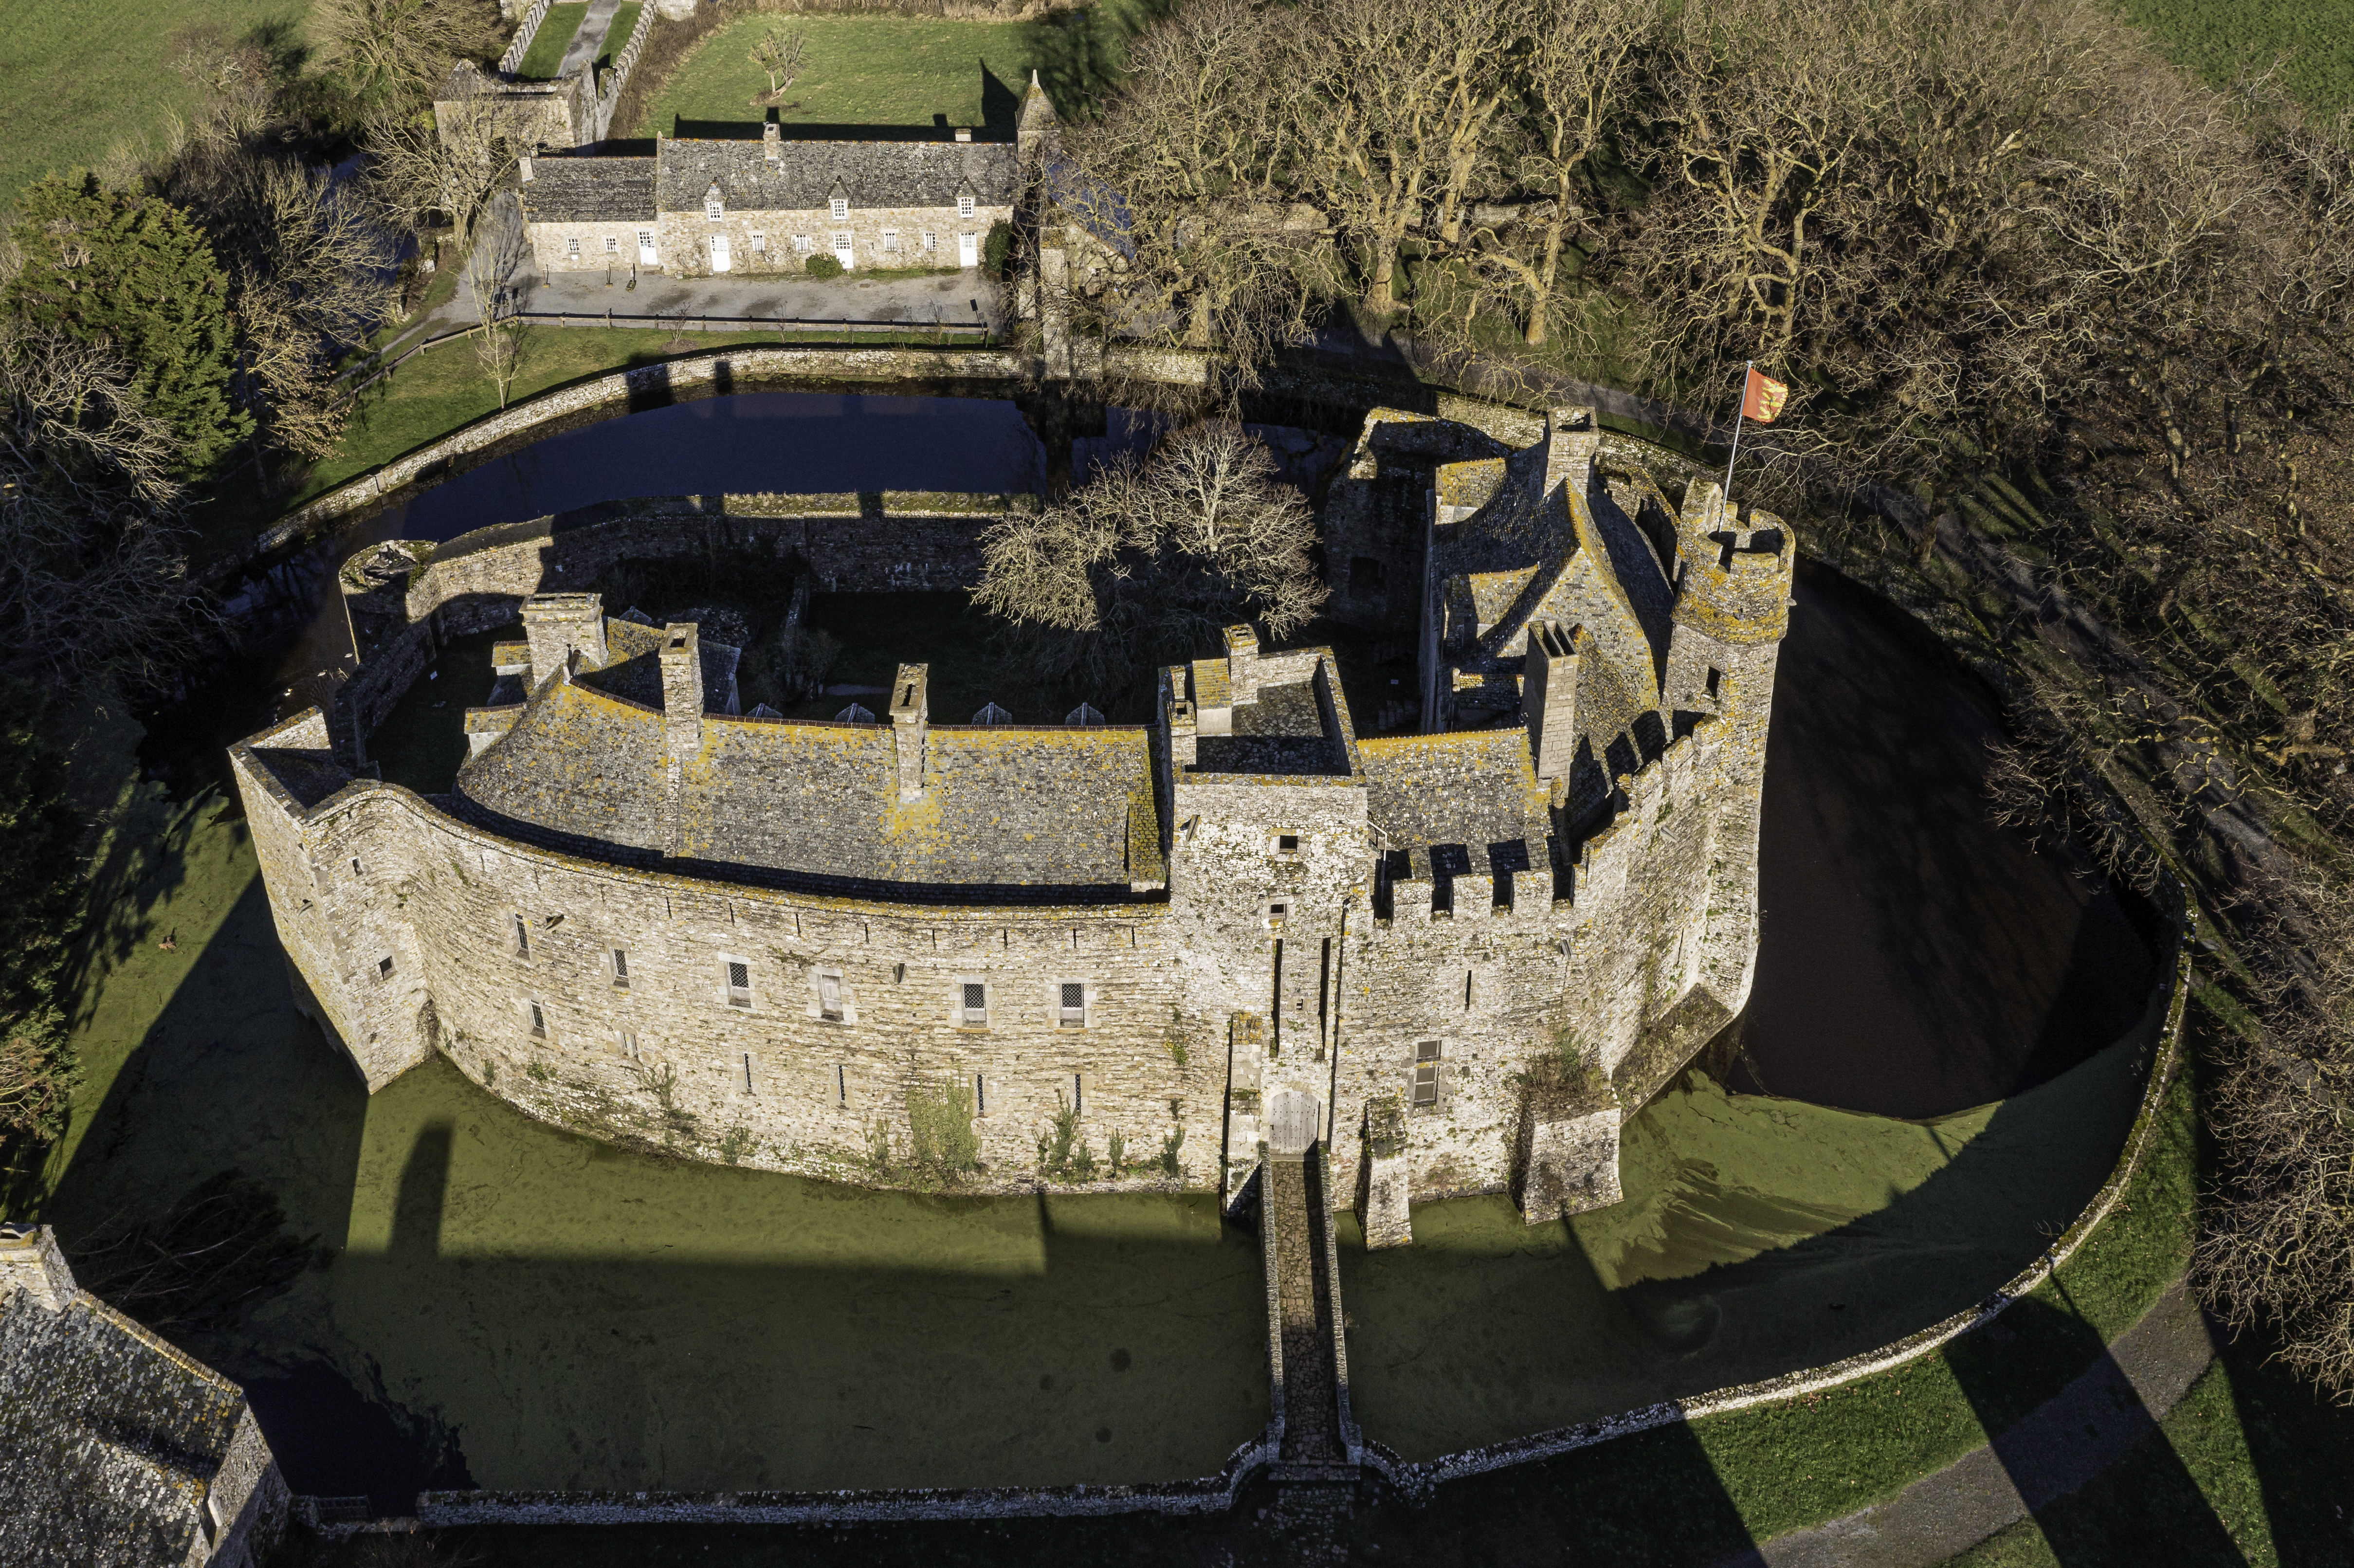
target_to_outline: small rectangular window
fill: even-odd
[[[757,255],[765,255],[767,249],[765,233],[756,233],[750,236],[752,252]]]
[[[725,969],[728,1005],[748,1009],[751,1004],[748,963],[731,959],[726,962]]]
[[[361,862],[355,857],[350,861],[352,873],[355,878],[361,874]]]
[[[937,250],[937,234],[932,231],[921,231],[921,249],[928,254]]]
[[[962,1002],[960,1022],[969,1026],[984,1026],[989,1022],[985,982],[966,982],[961,985]]]
[[[1296,854],[1299,848],[1299,836],[1295,833],[1281,833],[1277,836],[1276,849],[1279,854]]]
[[[1712,667],[1707,671],[1706,684],[1706,692],[1709,698],[1712,701],[1719,699],[1722,676],[1722,670]]]
[[[958,214],[960,218],[972,218],[975,214],[975,197],[969,196],[960,196],[958,200]]]
[[[1438,1073],[1440,1046],[1437,1041],[1417,1042],[1413,1090],[1413,1104],[1418,1107],[1434,1107],[1437,1104]]]
[[[748,1052],[743,1056],[743,1066],[745,1089],[748,1094],[753,1092],[752,1059]]]
[[[578,256],[580,249],[578,237],[569,237],[567,240],[567,251],[568,255]]]
[[[882,232],[882,249],[887,252],[896,252],[899,250],[899,234],[897,230],[886,229]]]
[[[606,236],[604,242],[604,249],[607,254],[618,254],[620,248],[620,239],[618,236]]]
[[[545,1019],[540,1004],[534,1001],[528,1002],[530,1021],[530,1033],[535,1038],[545,1038],[546,1034]]]
[[[705,206],[706,217],[708,221],[716,223],[723,219],[723,208],[721,201],[716,196],[706,199]]]
[[[986,1115],[985,1082],[982,1075],[975,1074],[974,1082],[975,1115]]]
[[[905,984],[907,965],[903,962],[897,962],[893,965],[893,980],[895,984]]]
[[[1084,982],[1066,982],[1060,984],[1060,1024],[1066,1027],[1082,1027],[1086,1021]]]
[[[651,249],[655,243],[653,231],[642,230],[637,232],[637,242],[642,249]]]
[[[618,989],[626,989],[631,985],[626,950],[617,946],[611,949],[613,982]]]
[[[1288,903],[1278,902],[1269,904],[1267,912],[1270,924],[1280,924],[1288,914]]]
[[[846,1070],[844,1066],[837,1065],[837,1095],[838,1104],[846,1106]]]
[[[1082,1075],[1073,1074],[1071,1098],[1072,1110],[1076,1114],[1083,1109],[1082,1101],[1083,1081]]]
[[[833,236],[833,249],[838,256],[846,256],[852,252],[852,235],[847,231],[838,231]]]
[[[622,1031],[619,1035],[620,1047],[624,1055],[634,1059],[639,1055],[638,1040],[634,1032]]]
[[[834,197],[830,201],[830,214],[833,220],[838,221],[846,220],[848,214],[848,203],[845,197]]]
[[[821,972],[818,979],[821,1017],[826,1021],[841,1022],[843,1016],[841,978],[835,974]]]
[[[528,956],[529,943],[527,925],[524,917],[518,914],[514,916],[514,952],[518,956]]]
[[[376,968],[380,979],[389,979],[395,971],[395,960],[390,955],[380,959]]]
[[[807,254],[813,249],[813,240],[811,236],[805,234],[796,234],[792,238],[793,249],[797,253]]]

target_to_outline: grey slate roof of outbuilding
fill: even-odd
[[[520,194],[526,217],[531,221],[561,223],[603,221],[652,224],[655,217],[656,159],[649,157],[581,157],[539,156],[531,160],[535,177],[522,185]]]
[[[729,210],[808,210],[826,207],[838,182],[852,208],[952,207],[960,194],[971,194],[981,207],[1010,207],[1019,186],[1018,150],[1011,143],[883,141],[779,141],[774,164],[767,160],[764,143],[751,140],[664,140],[659,146],[655,196],[661,211],[698,211],[715,183]]]
[[[204,1500],[246,1408],[241,1390],[86,1294],[53,1311],[22,1290],[0,1295],[0,1559],[11,1563],[181,1563],[199,1542]]]

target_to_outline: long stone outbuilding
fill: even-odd
[[[1331,1202],[1356,1204],[1375,1245],[1408,1240],[1412,1202],[1510,1190],[1532,1222],[1617,1200],[1618,1125],[1742,1007],[1755,966],[1757,817],[1776,652],[1786,625],[1796,541],[1773,517],[1731,514],[1714,485],[1694,481],[1677,509],[1638,466],[1603,460],[1591,410],[1565,409],[1530,447],[1428,464],[1428,442],[1384,442],[1378,410],[1326,523],[1340,529],[1404,473],[1426,478],[1421,541],[1392,540],[1384,577],[1419,580],[1423,714],[1409,734],[1360,736],[1331,649],[1262,650],[1249,628],[1230,629],[1223,654],[1163,671],[1155,722],[1142,726],[939,723],[922,665],[903,666],[881,714],[822,725],[733,713],[732,651],[705,646],[699,628],[610,618],[594,596],[541,591],[659,535],[662,521],[625,516],[526,548],[503,533],[478,550],[396,546],[386,571],[346,573],[365,688],[373,665],[404,687],[439,639],[522,617],[526,637],[500,650],[501,691],[466,718],[473,750],[450,793],[429,798],[363,776],[356,745],[385,697],[301,715],[232,750],[271,903],[303,1000],[375,1089],[439,1051],[492,1094],[589,1134],[760,1167],[874,1182],[911,1180],[944,1106],[969,1109],[985,1191],[1149,1181],[1241,1192],[1274,1128],[1310,1128],[1329,1143]],[[828,586],[862,587],[854,552],[836,548]],[[959,515],[944,507],[917,533],[949,539]]]

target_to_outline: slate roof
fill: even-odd
[[[838,186],[854,209],[881,207],[952,207],[960,194],[971,194],[981,207],[1011,207],[1019,185],[1018,152],[1013,143],[885,141],[779,141],[776,164],[767,161],[764,142],[748,140],[665,140],[659,144],[655,196],[662,211],[699,211],[715,182],[728,210],[807,210],[826,208]]]
[[[571,157],[542,155],[533,158],[534,177],[519,188],[525,217],[530,221],[565,223],[604,221],[651,224],[655,220],[656,159],[649,157]]]
[[[1199,736],[1193,773],[1271,776],[1347,775],[1351,769],[1346,749],[1337,731],[1329,724],[1312,681],[1259,685],[1255,701],[1231,706],[1232,735]],[[1223,668],[1223,661],[1207,662],[1214,668]]]
[[[1131,884],[1164,880],[1148,734],[1142,728],[930,726],[924,792],[916,803],[899,802],[896,735],[890,726],[793,723],[713,716],[705,718],[705,747],[684,772],[678,855],[662,861],[669,868],[730,879],[891,896],[1048,888],[1126,895]],[[456,803],[487,825],[572,853],[650,864],[665,851],[662,714],[578,684],[559,683],[537,697],[510,732],[460,772]]]
[[[181,1563],[203,1546],[201,1509],[247,1405],[239,1388],[84,1293],[55,1310],[21,1290],[0,1294],[0,1561],[15,1563]]]
[[[1489,856],[1506,853],[1495,847],[1530,842],[1536,865],[1543,865],[1550,821],[1548,787],[1534,775],[1527,730],[1518,727],[1416,736],[1364,737],[1358,741],[1362,776],[1368,790],[1367,811],[1370,822],[1387,834],[1395,850],[1464,845],[1475,872],[1487,872]]]

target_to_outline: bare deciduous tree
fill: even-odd
[[[974,602],[1034,632],[1039,667],[1051,680],[1078,673],[1103,689],[1120,690],[1159,663],[1193,657],[1227,625],[1254,620],[1278,641],[1311,619],[1327,596],[1310,558],[1315,523],[1302,497],[1277,481],[1274,459],[1235,422],[1213,419],[1170,435],[1148,461],[1117,462],[1062,502],[1034,514],[1011,516],[984,536],[984,574]]]
[[[503,46],[505,30],[491,0],[316,0],[308,21],[323,62],[335,69],[366,97],[387,100],[407,112],[443,80],[457,61],[495,58]]]
[[[769,93],[753,101],[755,107],[779,101],[804,69],[808,37],[805,29],[772,26],[763,31],[748,55],[750,61],[769,79]]]
[[[367,189],[388,220],[402,231],[421,234],[437,216],[449,225],[461,255],[471,251],[476,228],[514,170],[518,154],[527,151],[533,111],[479,82],[472,94],[451,101],[435,124],[414,115],[383,111],[370,118],[365,139],[368,154]]]

